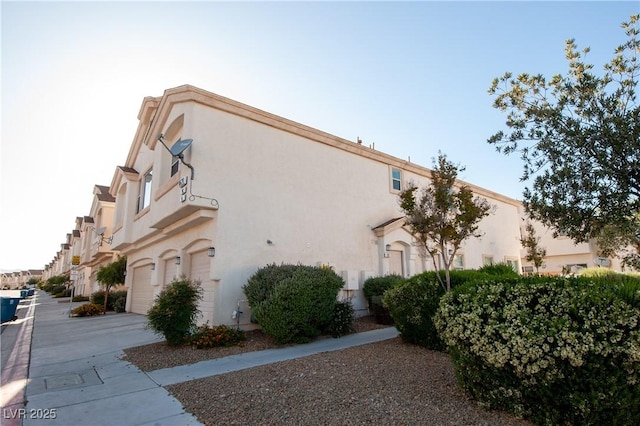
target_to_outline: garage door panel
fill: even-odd
[[[163,283],[164,287],[168,286],[169,284],[177,278],[177,266],[174,259],[169,259],[164,261],[164,274]]]
[[[211,259],[207,256],[207,250],[191,254],[191,266],[189,276],[191,280],[200,282],[203,290],[202,300],[200,302],[200,309],[202,316],[199,322],[203,323],[212,321],[213,317],[213,282],[209,279],[210,271]]]
[[[146,314],[153,302],[154,296],[154,289],[151,285],[151,273],[149,265],[145,265],[137,268],[134,268],[133,275],[131,295],[131,304],[130,311],[134,313]]]

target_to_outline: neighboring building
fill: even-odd
[[[259,268],[271,263],[298,263],[310,265],[329,265],[345,278],[346,285],[340,297],[352,297],[357,310],[367,309],[361,290],[366,277],[394,273],[409,276],[432,268],[430,260],[421,258],[412,244],[412,237],[403,227],[397,193],[410,180],[421,186],[428,182],[431,170],[375,150],[191,86],[182,86],[165,91],[162,97],[144,99],[139,114],[139,125],[124,166],[116,168],[110,188],[115,204],[112,248],[127,256],[127,311],[146,313],[155,296],[176,277],[184,276],[201,281],[204,291],[201,322],[216,324],[234,323],[232,316],[238,305],[243,313],[240,324],[249,324],[249,312],[242,289],[248,278]],[[488,199],[495,207],[495,212],[481,222],[482,238],[468,240],[459,253],[456,268],[477,268],[489,263],[510,262],[520,270],[519,201],[470,184],[474,194]],[[182,149],[181,158],[172,155],[157,138],[161,133],[169,149]]]
[[[75,252],[77,263],[75,267],[74,280],[76,294],[88,296],[101,289],[100,285],[97,281],[96,274],[101,266],[105,266],[117,259],[118,253],[110,247],[115,199],[109,192],[109,186],[94,185],[93,198],[89,216],[80,217],[76,218],[76,230],[80,235]]]
[[[43,272],[42,270],[31,269],[27,270],[10,272],[3,272],[0,276],[0,289],[19,289],[23,287],[28,285],[29,281],[34,280],[38,281],[42,278]]]
[[[532,222],[536,234],[540,239],[540,246],[546,249],[546,255],[543,263],[538,272],[544,275],[560,275],[576,273],[585,268],[600,267],[605,267],[619,272],[623,270],[620,259],[615,257],[609,258],[603,258],[598,255],[598,248],[594,241],[582,243],[576,243],[568,237],[560,235],[554,238],[554,231],[538,222],[529,219],[521,205],[520,209],[521,225],[521,236],[525,235],[526,222]],[[536,273],[533,263],[526,261],[527,252],[523,247],[521,251],[522,267],[522,273],[529,274]]]

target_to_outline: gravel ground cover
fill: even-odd
[[[286,346],[288,345],[277,345],[273,339],[259,330],[247,331],[247,340],[243,346],[224,347],[205,349],[197,349],[189,346],[177,347],[170,347],[164,342],[157,343],[125,349],[125,355],[123,359],[130,362],[145,372],[182,365],[191,364],[201,361],[248,352]],[[353,325],[355,332],[360,332],[387,327],[376,323],[373,317],[368,316],[354,320]]]
[[[532,425],[508,413],[484,410],[471,400],[457,387],[452,366],[448,355],[405,343],[399,338],[311,356],[168,386],[165,388],[205,425],[469,425]],[[249,339],[244,347],[222,348],[203,350],[188,348],[171,348],[162,343],[127,349],[125,359],[146,371],[196,362],[251,350],[260,350],[278,346],[260,331],[249,332]],[[380,327],[365,317],[354,324],[358,332]]]

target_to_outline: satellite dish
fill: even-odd
[[[103,236],[106,230],[106,227],[100,227],[96,232],[98,235]]]
[[[194,139],[187,139],[183,140],[179,139],[173,145],[170,150],[171,154],[175,157],[180,157],[185,150],[192,144],[193,140]]]

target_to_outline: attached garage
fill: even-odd
[[[175,259],[171,258],[164,261],[164,270],[163,287],[167,286],[173,281],[177,278],[177,266],[175,263]]]
[[[191,253],[191,265],[189,277],[194,281],[200,281],[203,291],[203,297],[200,303],[200,309],[202,316],[199,320],[200,323],[213,323],[213,316],[214,286],[213,282],[210,278],[211,258],[208,257],[207,250],[202,251]]]
[[[144,265],[133,269],[133,279],[131,285],[131,304],[130,311],[134,313],[146,314],[153,302],[154,298],[154,289],[151,285],[151,269],[149,265]]]

